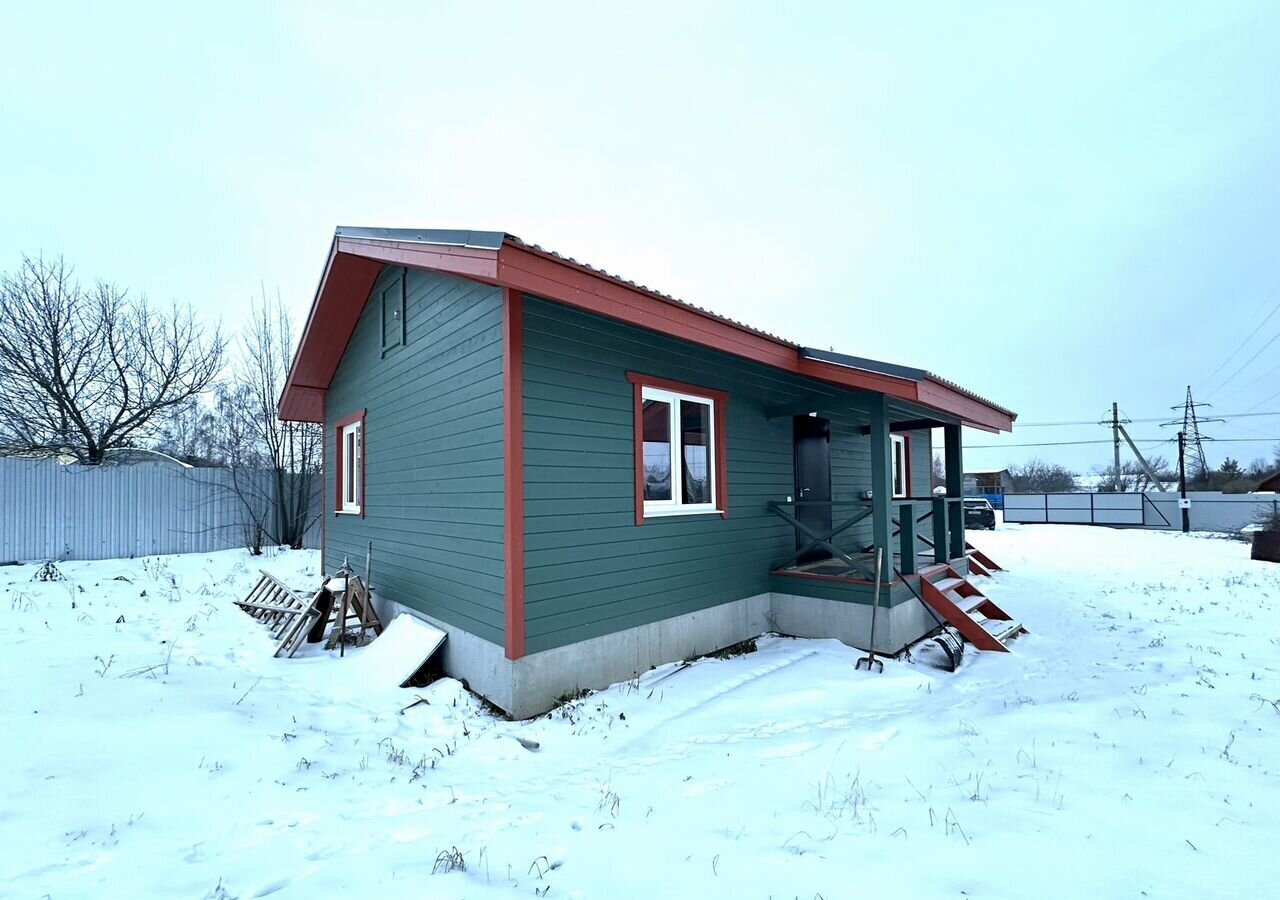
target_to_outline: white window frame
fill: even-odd
[[[893,490],[892,496],[896,499],[905,498],[909,495],[909,461],[908,443],[905,435],[899,434],[891,434],[891,486]],[[902,487],[900,492],[897,487],[900,480]]]
[[[345,514],[358,514],[362,513],[363,497],[363,422],[358,420],[342,427],[338,436],[342,443],[342,463],[343,469],[340,480],[343,495],[338,511]],[[354,453],[349,452],[349,446],[354,446]],[[354,441],[348,441],[349,434],[354,437]]]
[[[669,409],[669,436],[671,448],[671,500],[644,500],[644,517],[721,513],[718,502],[721,488],[716,465],[717,442],[715,401],[709,397],[641,385],[641,401],[649,400],[668,403]],[[711,484],[711,501],[707,503],[684,503],[682,496],[684,460],[679,410],[681,401],[688,401],[708,406],[707,474]],[[643,468],[636,477],[644,478]]]

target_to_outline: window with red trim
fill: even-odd
[[[637,523],[655,517],[706,513],[727,514],[727,493],[724,458],[724,410],[728,397],[723,393],[629,373],[628,378],[635,384],[636,504]]]
[[[365,483],[364,472],[365,414],[362,410],[358,413],[341,420],[335,427],[336,450],[335,457],[335,513],[365,516],[364,493]]]

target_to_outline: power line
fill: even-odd
[[[1280,397],[1280,391],[1263,400],[1258,406],[1264,405]]]
[[[965,445],[963,449],[998,449],[1028,447],[1045,447],[1111,444],[1113,440],[1105,439],[1006,444]],[[1203,440],[1219,443],[1263,442],[1280,442],[1280,436],[1274,437],[1233,437],[1213,438],[1202,436]],[[1162,438],[1160,439],[1134,439],[1136,443],[1149,443],[1142,449],[1151,449],[1157,446],[1176,442],[1176,438]]]
[[[1234,397],[1244,392],[1248,389],[1261,382],[1270,378],[1277,373],[1280,373],[1280,364],[1277,365],[1246,382],[1238,386],[1224,396],[1228,398]]]
[[[1108,444],[1113,443],[1111,438],[1104,439],[1069,441],[1038,442],[1032,443],[973,445],[966,445],[963,449],[999,449],[1021,447],[1039,447],[1074,446]],[[1171,439],[1159,439],[1151,442],[1155,445],[1169,443]]]
[[[1270,347],[1278,340],[1280,340],[1280,329],[1275,334],[1229,377],[1224,381],[1219,384],[1218,388],[1213,391],[1212,396],[1216,396],[1236,377],[1243,371],[1259,356]],[[1279,304],[1276,309],[1280,309]]]
[[[1015,428],[1090,425],[1103,425],[1110,427],[1110,421],[1092,420],[1077,420],[1075,421],[1045,422],[1015,422]],[[1224,414],[1214,417],[1226,420],[1238,418],[1272,416],[1280,416],[1280,411],[1271,411],[1269,412],[1249,412]],[[1126,423],[1160,423],[1168,421],[1166,416],[1138,418],[1125,418]],[[1280,394],[1276,394],[1265,402],[1280,396]]]
[[[1280,300],[1260,323],[1247,333],[1245,337],[1235,349],[1225,357],[1221,363],[1200,383],[1205,386],[1211,384],[1214,377],[1227,366],[1268,321],[1280,310]],[[1277,284],[1258,308],[1260,312],[1267,304],[1280,290],[1280,284]],[[1225,381],[1213,393],[1214,397],[1225,385]]]

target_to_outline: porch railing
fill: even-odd
[[[892,532],[890,538],[898,538],[899,573],[903,575],[917,574],[920,545],[931,551],[935,563],[943,563],[965,556],[964,511],[962,498],[930,497],[926,498],[895,498],[896,515],[891,515]],[[871,501],[859,499],[839,501],[770,501],[767,508],[796,529],[800,548],[774,568],[790,566],[812,550],[823,549],[857,573],[869,579],[874,579],[874,573],[865,563],[833,543],[839,535],[872,515]],[[857,506],[862,508],[838,524],[821,532],[805,524],[785,508],[826,507],[834,508],[840,506]],[[932,539],[920,533],[920,525],[932,519]],[[874,544],[861,547],[860,553],[874,553]],[[917,506],[922,503],[929,504],[922,514],[917,514]],[[892,564],[886,569],[892,575]],[[892,546],[886,550],[892,555]]]
[[[837,536],[872,514],[870,501],[855,500],[851,501],[772,501],[767,505],[771,511],[794,527],[798,536],[797,544],[807,537],[808,542],[774,568],[780,568],[797,562],[802,556],[816,549],[824,549],[843,562],[852,570],[870,579],[874,579],[874,572],[832,542]],[[848,506],[854,505],[865,507],[837,525],[820,533],[806,524],[782,507],[789,506],[797,509],[805,507],[825,507]]]

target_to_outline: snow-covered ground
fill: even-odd
[[[1007,526],[974,539],[1008,569],[987,591],[1031,628],[1008,655],[970,653],[956,675],[900,660],[877,676],[853,670],[859,653],[834,642],[770,638],[746,656],[665,667],[524,724],[497,720],[451,679],[414,691],[383,684],[363,653],[276,661],[264,629],[230,603],[250,588],[260,563],[300,587],[314,583],[316,555],[290,552],[264,562],[236,553],[61,564],[66,582],[33,582],[34,566],[0,568],[0,753],[6,762],[0,802],[0,895],[7,897],[330,897],[354,892],[380,898],[525,896],[580,897],[1176,897],[1275,896],[1276,877],[1267,859],[1280,840],[1280,566],[1249,562],[1247,545],[1215,538],[1061,526]]]

